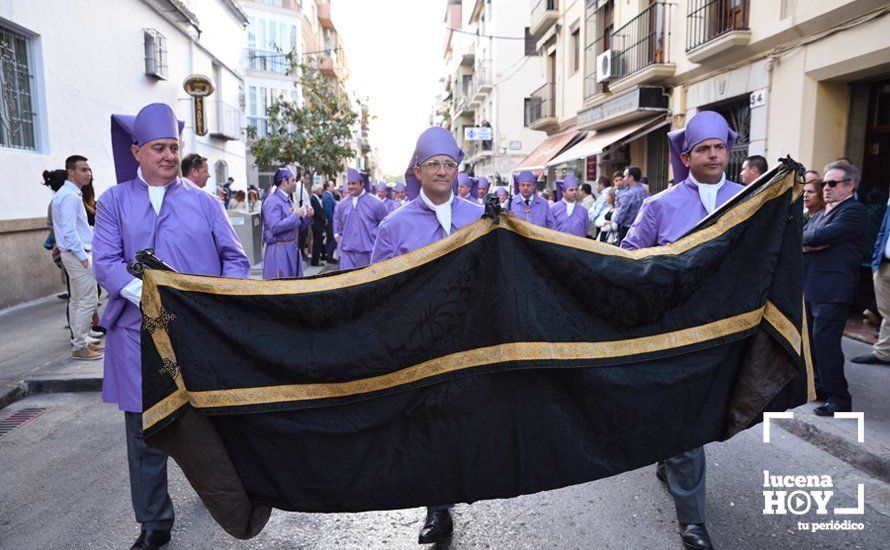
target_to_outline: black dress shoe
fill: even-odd
[[[167,545],[171,538],[170,531],[168,530],[142,530],[130,550],[158,550]]]
[[[57,298],[61,300],[67,300],[70,298],[70,294],[66,292],[67,293],[62,293],[57,295]]]
[[[453,533],[453,521],[450,512],[447,510],[438,510],[427,514],[426,522],[419,534],[418,540],[419,544],[429,544],[441,542]]]
[[[814,413],[819,416],[825,416],[829,417],[834,415],[834,413],[839,412],[851,412],[851,405],[843,406],[831,401],[829,401],[824,404],[814,409]]]
[[[681,536],[684,547],[688,550],[709,550],[713,549],[713,545],[704,523],[697,524],[680,524],[681,530]]]
[[[879,358],[872,352],[870,353],[852,358],[851,361],[852,363],[861,364],[873,364],[890,365],[890,361],[886,361]]]
[[[663,469],[657,467],[656,472],[656,477],[661,483],[666,484],[667,484],[667,482],[666,475]]]

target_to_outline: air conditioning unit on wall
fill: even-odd
[[[610,80],[612,76],[612,55],[611,50],[607,50],[596,56],[596,80],[598,83],[602,82],[606,82]]]

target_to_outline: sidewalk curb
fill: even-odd
[[[869,441],[867,423],[864,443],[859,443],[849,430],[833,425],[832,422],[852,422],[847,420],[824,419],[813,415],[810,410],[798,409],[793,419],[779,419],[774,421],[780,428],[808,442],[869,475],[890,484],[890,450],[882,445]]]
[[[73,377],[71,378],[43,378],[21,381],[17,384],[5,390],[0,390],[0,410],[18,401],[33,395],[56,393],[87,392],[99,392],[102,388],[102,377]]]

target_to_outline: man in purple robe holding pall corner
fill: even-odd
[[[296,207],[293,202],[292,195],[299,184],[289,167],[278,168],[274,176],[274,186],[263,204],[261,214],[263,225],[263,237],[266,247],[264,256],[263,279],[290,278],[298,278],[303,276],[303,260],[299,250],[298,239],[300,229],[311,225],[314,212],[310,206]]]
[[[537,176],[529,170],[524,170],[514,177],[514,196],[512,200],[511,213],[521,219],[540,226],[549,228],[553,228],[553,219],[548,201],[536,193]]]
[[[741,190],[743,185],[726,180],[725,170],[729,160],[729,152],[737,135],[719,113],[703,110],[688,120],[685,129],[668,133],[671,166],[677,184],[645,200],[634,222],[620,246],[626,249],[637,249],[670,244],[681,237],[699,222]],[[709,549],[713,546],[705,525],[706,517],[705,488],[706,460],[703,446],[658,462],[656,473],[658,479],[665,483],[674,500],[683,543],[686,548]]]
[[[334,224],[334,231],[340,252],[340,268],[343,270],[368,266],[371,262],[371,257],[378,226],[389,212],[384,203],[371,193],[370,181],[367,175],[349,167],[347,174],[347,181],[349,194],[340,201],[335,209]]]
[[[568,174],[557,185],[557,203],[550,207],[554,222],[553,229],[566,233],[575,235],[583,238],[587,235],[589,228],[588,211],[577,201],[578,181],[574,175]]]
[[[197,187],[183,183],[179,176],[180,159],[179,138],[183,125],[168,105],[157,103],[144,107],[136,116],[111,115],[112,147],[118,185],[107,190],[98,201],[93,243],[94,267],[97,282],[108,291],[108,304],[100,324],[107,330],[104,366],[103,401],[117,404],[124,411],[132,502],[141,530],[133,549],[158,549],[169,541],[174,519],[173,505],[167,489],[167,454],[144,443],[142,435],[142,399],[140,338],[142,281],[128,273],[127,265],[142,248],[153,248],[157,256],[178,271],[184,273],[239,278],[247,277],[250,271],[249,262],[220,201]]]
[[[440,127],[430,127],[418,137],[414,153],[405,174],[409,203],[395,211],[380,224],[373,250],[372,262],[378,262],[401,255],[431,244],[450,235],[455,231],[480,219],[484,211],[482,207],[454,196],[454,188],[458,168],[465,155],[450,132]],[[453,530],[453,522],[450,512],[451,504],[437,503],[427,507],[427,517],[417,539],[420,544],[438,543],[449,537]]]

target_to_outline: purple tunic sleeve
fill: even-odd
[[[395,253],[395,249],[392,244],[392,237],[388,223],[382,223],[378,227],[371,258],[371,264],[376,263],[394,257]]]
[[[246,278],[250,273],[251,266],[247,257],[221,202],[208,197],[209,201],[205,199],[212,222],[212,232],[221,264],[221,276],[231,278]]]
[[[282,202],[276,201],[268,213],[268,234],[267,243],[276,242],[275,236],[292,231],[302,226],[302,220],[298,217],[296,212],[290,212]]]
[[[333,230],[335,235],[342,235],[342,229],[343,225],[342,220],[342,213],[345,206],[345,201],[349,199],[345,197],[335,205],[333,220],[334,226]]]
[[[97,207],[93,241],[93,252],[94,272],[98,283],[107,290],[112,297],[119,296],[121,289],[135,278],[126,269],[127,262],[125,257],[124,246],[119,217],[116,192],[119,188],[111,188],[100,197]]]
[[[658,225],[657,221],[658,217],[656,210],[657,206],[657,202],[646,200],[642,205],[640,210],[636,218],[623,241],[620,243],[620,247],[626,249],[631,250],[651,247],[658,245]]]

